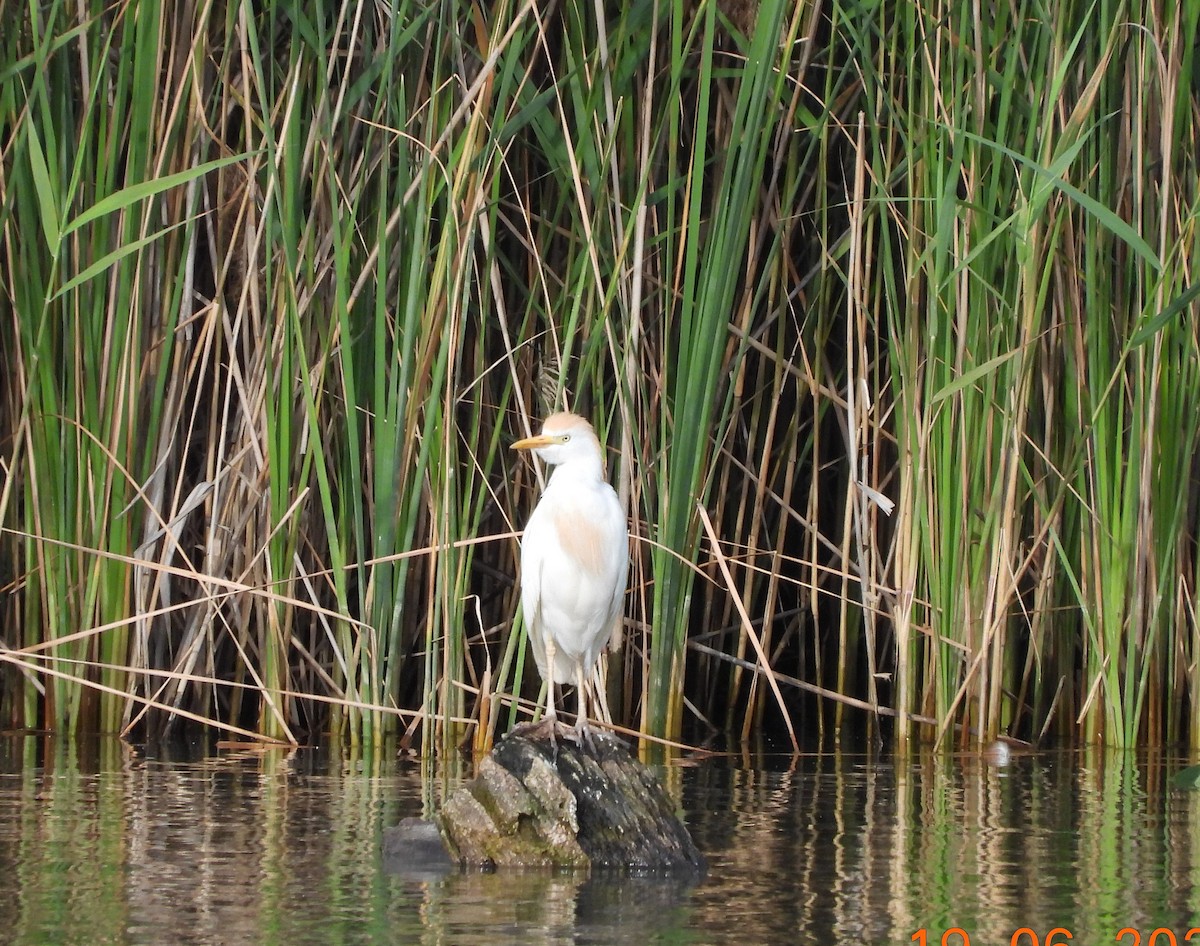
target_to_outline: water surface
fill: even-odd
[[[691,885],[665,878],[496,873],[409,877],[381,857],[381,831],[405,816],[425,813],[468,772],[434,770],[390,754],[368,758],[312,752],[187,752],[159,758],[110,739],[77,748],[61,740],[0,736],[0,943],[27,944],[481,944],[942,944],[975,944],[1172,946],[1200,927],[1200,794],[1172,789],[1168,777],[1187,762],[1172,756],[1093,752],[1020,755],[998,768],[974,756],[897,758],[839,754],[775,758],[690,760],[658,769],[710,864],[704,881]]]

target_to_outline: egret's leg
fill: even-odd
[[[544,646],[547,672],[547,709],[545,715],[546,719],[550,721],[552,726],[556,719],[554,671],[556,656],[556,646],[552,634],[547,632],[544,636],[545,640]]]
[[[582,661],[576,664],[576,682],[578,701],[576,728],[581,737],[586,732],[588,725],[585,696],[585,676]]]
[[[522,723],[514,727],[510,735],[548,740],[552,748],[552,761],[557,764],[557,754],[556,731],[558,726],[555,699],[555,688],[553,671],[557,649],[554,639],[548,632],[543,637],[545,648],[545,657],[546,709],[541,719],[536,722],[531,721]],[[530,627],[530,634],[543,633],[539,628]],[[539,671],[544,667],[539,662]]]

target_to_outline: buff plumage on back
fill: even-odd
[[[558,540],[566,554],[578,564],[580,568],[592,575],[601,575],[605,564],[603,556],[603,537],[597,524],[570,510],[558,509],[554,515],[554,524]]]

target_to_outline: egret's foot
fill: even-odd
[[[577,717],[577,721],[572,731],[572,735],[577,744],[588,752],[593,758],[598,756],[599,745],[596,736],[586,717]]]
[[[562,724],[558,722],[557,718],[552,716],[546,716],[537,721],[529,721],[520,723],[513,727],[509,735],[535,740],[546,740],[552,742],[556,740],[558,733],[563,729]]]
[[[571,738],[593,758],[599,760],[606,757],[608,753],[612,752],[614,747],[629,751],[630,743],[605,726],[593,726],[589,720],[585,719],[582,724],[577,722],[571,731]]]
[[[509,734],[531,740],[548,741],[551,747],[553,763],[557,766],[558,739],[563,738],[574,741],[576,737],[575,731],[559,721],[556,716],[546,716],[535,722],[526,722],[516,725]]]

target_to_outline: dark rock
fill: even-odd
[[[556,742],[510,733],[481,761],[476,779],[456,791],[442,808],[441,823],[450,848],[464,866],[481,868],[504,867],[604,868],[638,871],[703,872],[704,861],[675,812],[673,803],[653,774],[616,739],[600,733],[581,745],[561,736]]]

